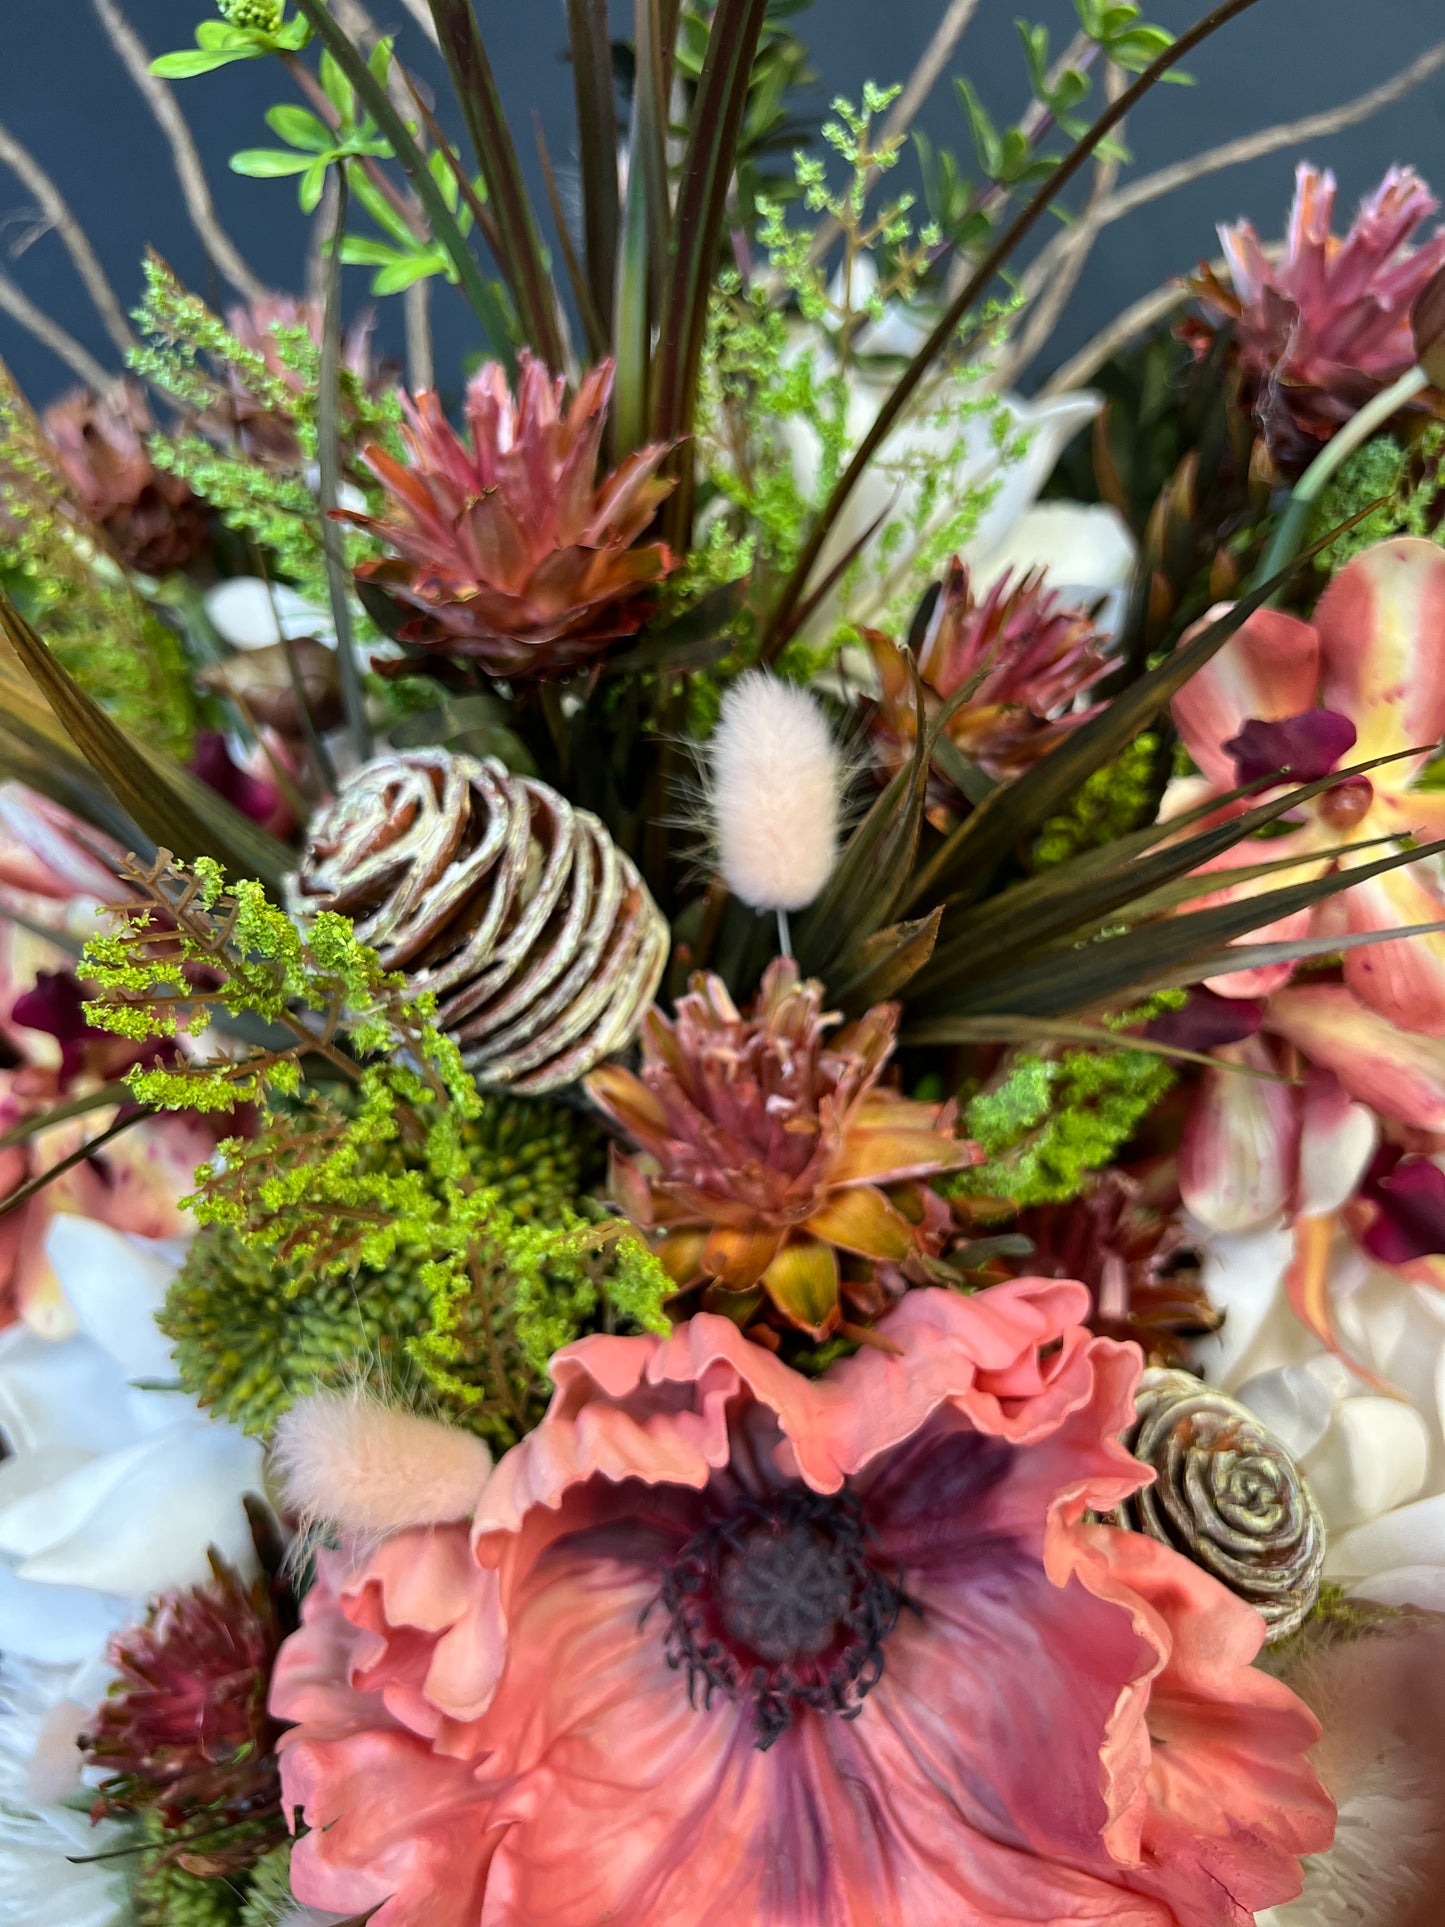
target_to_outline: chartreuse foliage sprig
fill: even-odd
[[[155,1109],[224,1112],[255,1104],[257,1129],[221,1141],[187,1201],[203,1229],[161,1315],[186,1389],[254,1430],[265,1432],[293,1397],[320,1384],[373,1379],[394,1395],[422,1396],[504,1447],[537,1421],[548,1394],[547,1357],[582,1330],[627,1324],[663,1330],[670,1281],[641,1239],[618,1223],[589,1223],[579,1212],[583,1147],[550,1107],[484,1101],[435,1018],[434,1000],[387,971],[343,916],[320,912],[302,929],[252,881],[228,886],[217,864],[203,858],[188,872],[163,853],[155,865],[127,871],[143,902],[120,913],[120,928],[90,943],[80,966],[97,988],[85,1011],[91,1025],[131,1039],[198,1039],[223,1020],[290,1034],[208,1059],[135,1067],[128,1080],[136,1100]]]

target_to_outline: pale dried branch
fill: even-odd
[[[69,333],[30,300],[8,275],[0,274],[0,308],[69,367],[80,380],[97,393],[104,393],[118,378],[107,370]]]
[[[66,248],[110,336],[124,356],[138,346],[122,308],[85,233],[53,179],[29,150],[0,122],[0,161],[9,167],[35,197],[49,226],[53,228]]]
[[[430,314],[431,283],[425,278],[412,283],[404,292],[403,301],[406,343],[407,379],[413,394],[434,385],[433,347]]]
[[[403,5],[412,18],[427,36],[435,47],[440,45],[437,29],[426,0],[402,0]]]
[[[269,289],[249,266],[218,217],[200,156],[187,122],[168,83],[150,71],[150,54],[116,0],[92,0],[92,5],[113,48],[148,107],[170,146],[175,173],[192,223],[217,271],[250,302],[265,299]]]
[[[1079,225],[1054,238],[1034,259],[1021,287],[1026,298],[1052,283],[1083,245],[1091,246],[1099,231],[1139,207],[1193,181],[1308,140],[1319,139],[1359,123],[1399,101],[1445,67],[1445,40],[1435,44],[1392,78],[1338,106],[1266,128],[1146,175],[1086,211]],[[1121,345],[1184,302],[1183,286],[1151,293],[1122,315],[1067,363],[1068,371],[1087,364],[1085,372],[1061,383],[1062,369],[1045,384],[1048,393],[1088,378]],[[1137,311],[1143,318],[1130,325],[1117,343],[1112,332]],[[1110,346],[1096,356],[1096,344],[1108,339]]]

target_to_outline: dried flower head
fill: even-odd
[[[104,1773],[92,1818],[143,1812],[155,1814],[169,1840],[166,1855],[192,1874],[223,1874],[249,1867],[285,1835],[274,1746],[280,1729],[267,1710],[271,1673],[281,1642],[295,1628],[295,1606],[281,1569],[283,1554],[267,1515],[247,1501],[263,1570],[249,1583],[213,1550],[210,1583],[163,1597],[153,1605],[144,1624],[116,1636],[108,1653],[118,1675],[82,1743],[89,1765]]]
[[[181,478],[154,467],[145,444],[156,428],[142,387],[128,381],[103,398],[85,390],[76,390],[44,411],[43,427],[62,471],[86,513],[125,564],[152,576],[187,567],[204,548],[209,534],[210,512]]]
[[[707,747],[709,817],[719,873],[734,895],[755,909],[789,911],[803,908],[819,894],[837,858],[844,762],[824,711],[812,693],[761,671],[741,676],[724,694],[718,722]]]
[[[1333,175],[1301,162],[1283,257],[1272,263],[1249,222],[1220,229],[1230,286],[1202,268],[1191,285],[1206,314],[1185,324],[1185,335],[1202,355],[1220,325],[1233,323],[1234,351],[1246,376],[1246,391],[1270,452],[1281,465],[1296,470],[1364,403],[1408,370],[1417,356],[1411,329],[1411,307],[1445,259],[1445,233],[1439,230],[1416,249],[1407,244],[1438,204],[1421,179],[1409,168],[1391,168],[1378,188],[1362,202],[1353,224],[1343,239],[1330,233],[1336,184]]]
[[[824,1011],[822,985],[802,980],[791,958],[770,965],[750,1015],[741,1015],[718,977],[697,975],[671,1021],[654,1009],[644,1031],[641,1076],[607,1065],[587,1080],[592,1097],[638,1146],[638,1155],[613,1151],[610,1194],[639,1226],[662,1233],[657,1253],[678,1287],[743,1323],[771,1320],[821,1337],[848,1321],[878,1317],[908,1286],[931,1278],[954,1227],[951,1210],[927,1181],[977,1160],[977,1148],[953,1135],[953,1107],[911,1101],[877,1086],[895,1040],[897,1006],[877,1005],[855,1024],[828,1036],[838,1019]]]
[[[610,361],[593,368],[564,408],[564,381],[524,352],[515,400],[500,365],[485,365],[468,385],[465,411],[471,446],[452,427],[432,391],[405,402],[407,465],[372,445],[365,458],[390,497],[383,516],[347,515],[397,552],[394,557],[364,565],[360,572],[416,613],[399,634],[406,642],[475,660],[491,675],[508,679],[564,676],[593,661],[611,642],[636,632],[649,612],[652,589],[676,564],[666,545],[639,541],[672,485],[655,474],[667,451],[658,445],[640,450],[599,480],[598,465],[613,372]]]
[[[968,804],[960,784],[960,757],[992,779],[1006,780],[1018,775],[1088,715],[1078,701],[1108,668],[1105,641],[1086,610],[1064,604],[1039,570],[1013,579],[1006,571],[980,599],[975,595],[966,565],[953,559],[916,653],[926,721],[967,685],[971,690],[946,722],[943,741],[929,773],[928,815],[936,827],[947,829]],[[889,639],[875,633],[869,639],[882,690],[871,727],[881,766],[890,774],[909,759],[919,721],[905,653]]]

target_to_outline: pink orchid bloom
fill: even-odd
[[[915,1290],[878,1326],[888,1349],[866,1348],[813,1381],[705,1312],[665,1337],[588,1337],[557,1354],[549,1415],[492,1473],[473,1523],[403,1531],[374,1548],[321,1554],[300,1629],[279,1655],[271,1710],[297,1725],[281,1739],[284,1801],[310,1824],[291,1863],[294,1893],[309,1906],[372,1914],[373,1927],[565,1927],[610,1920],[642,1927],[905,1927],[987,1921],[991,1927],[1251,1927],[1257,1910],[1300,1891],[1297,1855],[1322,1849],[1332,1834],[1332,1807],[1305,1758],[1320,1728],[1290,1691],[1250,1664],[1264,1632],[1260,1617],[1192,1563],[1146,1536],[1086,1522],[1149,1478],[1118,1443],[1139,1374],[1138,1349],[1087,1334],[1088,1292],[1077,1283],[1028,1278],[976,1294]]]
[[[1184,786],[1183,802],[1205,801],[1277,766],[1297,782],[1327,773],[1339,763],[1394,758],[1365,776],[1348,777],[1291,813],[1284,836],[1237,845],[1209,868],[1225,879],[1232,868],[1296,856],[1296,867],[1225,887],[1205,902],[1226,902],[1368,864],[1385,853],[1381,839],[1433,840],[1445,833],[1445,794],[1414,788],[1445,731],[1445,552],[1428,540],[1407,538],[1382,543],[1353,559],[1326,588],[1311,624],[1273,609],[1257,611],[1173,700],[1173,718],[1204,782]],[[1445,895],[1436,861],[1426,859],[1365,878],[1334,896],[1251,933],[1246,942],[1379,932],[1445,920]],[[1404,1030],[1445,1035],[1445,932],[1353,948],[1344,953],[1345,982],[1359,1000]],[[1234,997],[1266,994],[1288,980],[1295,966],[1285,961],[1211,978],[1211,988]],[[1374,848],[1338,855],[1341,846],[1374,841]]]

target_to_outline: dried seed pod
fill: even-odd
[[[1303,1475],[1287,1451],[1244,1405],[1182,1371],[1146,1369],[1137,1396],[1137,1423],[1126,1441],[1137,1457],[1156,1471],[1156,1482],[1133,1496],[1121,1510],[1119,1522],[1144,1532],[1189,1557],[1257,1609],[1265,1619],[1271,1644],[1298,1629],[1318,1597],[1325,1549],[1324,1525]]]
[[[356,773],[312,827],[291,895],[298,914],[330,909],[354,918],[357,934],[419,990],[436,994],[441,1025],[457,1042],[479,1081],[536,1094],[569,1084],[633,1039],[655,992],[669,950],[670,930],[630,860],[617,849],[602,823],[539,781],[512,774],[502,765],[435,748],[380,756]]]

